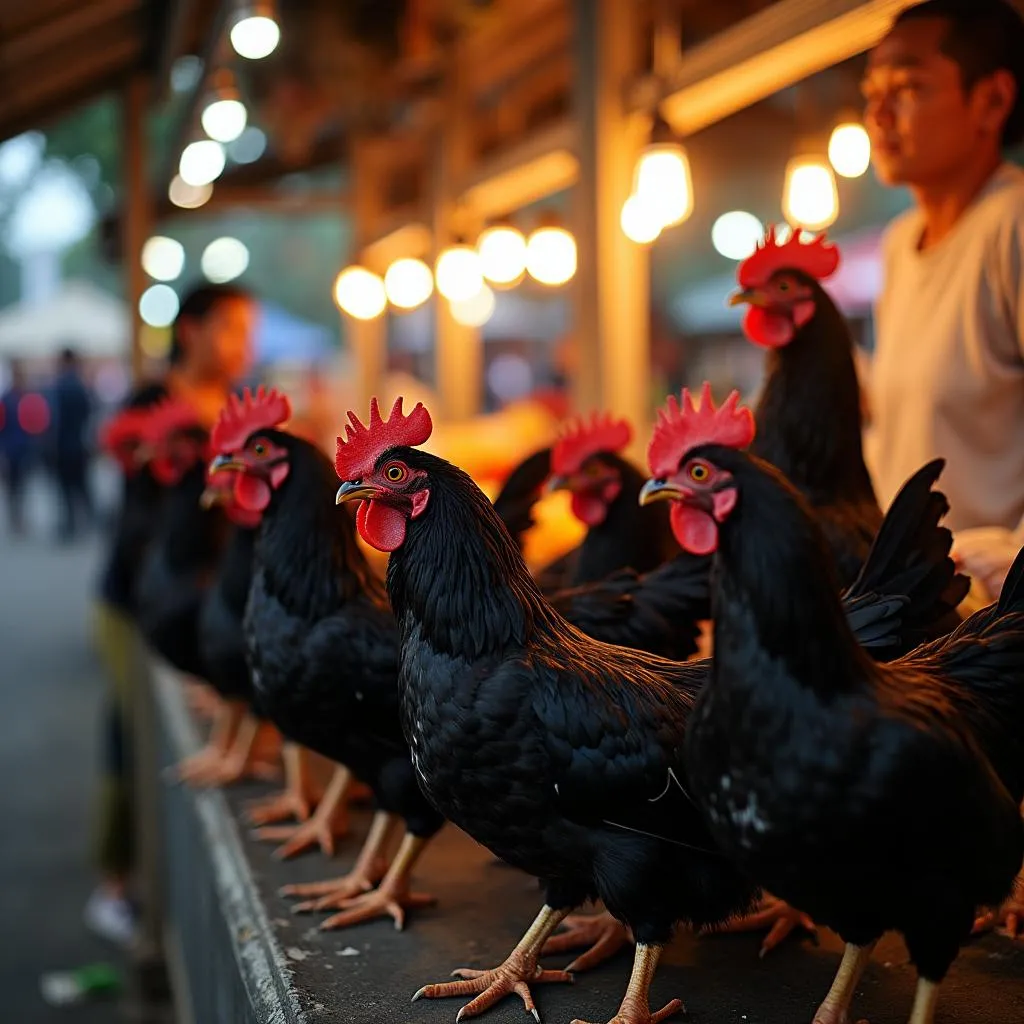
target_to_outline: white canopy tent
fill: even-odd
[[[125,357],[129,352],[130,320],[126,305],[120,300],[83,281],[66,282],[52,297],[38,303],[20,303],[0,309],[0,358],[19,358],[36,359],[54,356],[64,347],[73,347],[83,358]]]

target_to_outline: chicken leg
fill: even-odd
[[[354,897],[369,892],[387,873],[388,867],[385,854],[391,828],[396,819],[386,812],[378,812],[374,817],[371,827],[353,869],[345,876],[321,882],[286,885],[280,891],[282,895],[312,898],[306,902],[297,904],[292,908],[294,913],[311,912],[342,907]]]
[[[988,910],[978,916],[974,924],[973,932],[976,934],[998,929],[1010,939],[1024,939],[1024,870],[1017,877],[1013,894],[1002,905],[998,910]]]
[[[260,724],[254,715],[242,705],[243,710],[232,742],[224,757],[214,766],[201,782],[208,786],[226,786],[247,777],[266,780],[277,778],[280,773],[278,766],[256,757],[254,748],[260,729]]]
[[[663,947],[643,944],[637,944],[635,952],[633,969],[629,983],[618,1012],[608,1024],[658,1024],[680,1011],[686,1012],[680,999],[673,999],[661,1009],[652,1014],[649,1004],[649,988],[654,976]],[[572,1024],[587,1024],[576,1019]]]
[[[809,916],[795,909],[785,902],[771,895],[765,895],[758,908],[750,914],[732,920],[720,926],[702,931],[702,935],[712,934],[733,933],[767,930],[759,954],[761,958],[782,943],[795,929],[800,928],[810,933],[813,939],[817,942],[817,927]]]
[[[410,892],[410,876],[413,868],[430,841],[407,832],[392,863],[379,886],[373,890],[340,902],[341,912],[325,920],[319,927],[323,930],[331,930],[387,916],[394,921],[396,930],[402,930],[405,922],[405,910],[428,906],[436,903],[436,897],[428,894]]]
[[[837,974],[829,991],[814,1017],[813,1024],[850,1024],[849,1010],[856,989],[870,960],[875,943],[862,947],[847,944]]]
[[[305,756],[301,747],[293,743],[286,743],[283,752],[286,786],[283,791],[268,798],[251,802],[247,808],[247,817],[252,825],[263,825],[291,818],[303,821],[309,818],[315,797],[305,764]]]
[[[939,988],[938,984],[919,977],[909,1024],[934,1024]]]
[[[475,996],[461,1008],[456,1017],[457,1024],[467,1018],[477,1016],[506,996],[514,993],[522,999],[526,1010],[540,1021],[529,987],[529,983],[572,982],[574,977],[567,972],[543,970],[537,961],[544,942],[569,912],[544,905],[535,920],[503,964],[494,969],[485,971],[460,968],[452,973],[462,980],[422,986],[412,997],[413,1002],[423,998],[442,998],[456,996]]]
[[[287,859],[316,844],[325,855],[334,856],[334,840],[347,834],[350,823],[346,798],[351,787],[353,776],[347,768],[339,765],[335,770],[324,794],[311,817],[298,825],[268,826],[257,829],[253,834],[258,841],[285,842],[273,853],[277,859]]]
[[[632,940],[626,927],[605,910],[597,914],[569,915],[561,923],[564,930],[547,939],[541,952],[541,956],[557,955],[571,950],[586,948],[584,952],[565,968],[566,972],[575,973],[591,969],[610,958]]]
[[[228,701],[219,701],[213,717],[213,725],[207,743],[203,749],[178,764],[173,770],[175,780],[201,786],[213,784],[210,780],[214,778],[218,769],[229,753],[244,712],[244,706]]]

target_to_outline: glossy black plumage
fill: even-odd
[[[222,697],[252,703],[253,691],[247,659],[243,620],[251,582],[256,530],[235,525],[232,529],[213,584],[206,594],[200,610],[199,629],[200,654],[205,670],[205,678]]]
[[[735,509],[719,527],[719,552],[714,584],[716,658],[710,683],[701,694],[685,746],[690,779],[718,842],[768,889],[859,946],[892,929],[902,932],[922,977],[940,981],[972,927],[976,906],[1001,903],[1024,859],[1024,833],[1018,808],[1024,793],[1024,567],[1018,558],[999,605],[971,616],[953,633],[888,664],[872,663],[854,641],[835,595],[835,573],[824,537],[805,502],[771,467],[740,452],[709,446],[694,452],[733,476],[740,495]]]
[[[522,549],[523,535],[536,524],[532,511],[542,495],[551,471],[551,448],[543,448],[523,459],[508,476],[494,500],[494,506],[518,546]]]
[[[707,669],[703,665],[680,664],[591,640],[563,620],[545,601],[494,509],[465,474],[436,457],[401,447],[386,454],[430,475],[428,511],[410,522],[405,542],[391,557],[386,581],[402,632],[401,690],[403,722],[423,788],[439,810],[505,861],[541,878],[550,905],[567,908],[594,896],[632,927],[639,942],[665,942],[677,920],[711,925],[747,908],[756,893],[714,846],[687,795],[681,747],[690,711]]]
[[[815,279],[798,271],[786,270],[812,290],[815,316],[796,330],[792,341],[770,352],[767,362],[767,378],[756,412],[757,433],[749,451],[777,467],[804,496],[818,518],[836,562],[841,586],[850,586],[859,571],[883,518],[863,456],[860,394],[849,327],[835,303]]]
[[[427,838],[439,829],[444,820],[425,799],[417,783],[398,718],[398,631],[381,586],[358,546],[351,514],[333,503],[338,480],[328,459],[310,443],[277,430],[259,433],[288,452],[289,476],[274,493],[257,533],[252,585],[245,617],[245,635],[258,707],[288,738],[342,764],[370,786],[380,809],[402,816],[411,834]]]
[[[199,462],[186,471],[179,482],[167,490],[161,505],[157,524],[138,576],[135,595],[137,623],[148,644],[179,671],[202,677],[206,674],[199,641],[199,616],[206,593],[212,584],[227,535],[228,524],[220,509],[203,510],[200,506],[200,497],[205,485],[205,467]]]

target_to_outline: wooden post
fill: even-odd
[[[435,261],[442,250],[456,240],[455,221],[459,191],[464,185],[471,158],[470,123],[463,96],[459,94],[460,70],[463,65],[457,44],[452,43],[443,65],[445,69],[440,127],[434,159],[432,219]],[[454,421],[468,419],[478,414],[482,405],[483,381],[483,350],[480,330],[459,324],[452,317],[447,300],[438,294],[435,298],[435,386],[440,398],[443,416]],[[476,226],[462,221],[457,227],[463,231],[475,230]],[[463,238],[469,245],[475,242],[475,236]]]
[[[643,117],[631,116],[625,106],[626,89],[635,76],[638,50],[638,4],[609,0],[574,0],[576,77],[574,101],[579,131],[580,174],[573,198],[573,228],[578,247],[578,271],[574,282],[576,359],[575,400],[580,411],[601,407],[629,418],[642,437],[649,419],[650,339],[650,289],[648,250],[631,242],[620,228],[620,211],[631,190],[634,166],[648,123]]]
[[[346,333],[351,342],[356,378],[356,408],[360,415],[365,415],[372,397],[378,394],[387,366],[387,324],[386,315],[367,321],[348,317],[342,314]],[[378,227],[382,211],[381,194],[373,147],[367,139],[355,139],[352,146],[351,167],[352,182],[350,202],[346,197],[346,204],[351,210],[353,229],[353,250],[357,255],[373,237]]]
[[[145,125],[145,114],[151,91],[151,83],[147,77],[137,75],[126,84],[122,96],[122,172],[124,196],[122,210],[122,255],[125,277],[125,295],[131,323],[131,363],[133,378],[138,380],[142,372],[143,356],[140,341],[142,326],[138,311],[140,297],[147,286],[147,280],[141,264],[141,252],[150,230],[150,200],[147,177]]]

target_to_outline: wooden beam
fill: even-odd
[[[154,98],[160,104],[169,98],[171,73],[174,62],[181,53],[185,42],[185,34],[196,9],[196,0],[170,0],[165,5],[165,13],[162,21],[156,73],[154,80]]]
[[[896,15],[916,0],[780,0],[684,53],[673,78],[663,89],[650,78],[637,84],[631,93],[634,108],[648,109],[659,99],[663,115],[680,134],[693,133],[816,73],[871,48],[887,30]]]
[[[137,75],[127,84],[122,95],[122,173],[124,196],[122,207],[122,257],[125,280],[125,292],[131,324],[131,364],[134,378],[139,379],[144,361],[140,344],[141,324],[138,312],[139,300],[146,286],[146,276],[142,268],[141,259],[142,248],[149,234],[150,218],[146,156],[145,116],[151,91],[149,79]]]
[[[575,154],[579,137],[575,126],[570,119],[566,119],[489,158],[464,179],[462,186],[462,199],[482,220],[502,216],[574,185],[579,173],[579,162]]]
[[[93,1],[74,7],[65,8],[61,12],[23,31],[0,36],[0,61],[5,67],[5,72],[10,74],[16,66],[31,62],[70,42],[74,44],[76,49],[82,46],[85,37],[121,15],[138,10],[140,0],[105,0],[98,2]]]
[[[383,275],[391,263],[397,259],[408,257],[420,258],[429,262],[433,249],[433,235],[424,210],[416,206],[388,220],[395,225],[387,229],[362,247],[360,258],[363,265],[377,273]]]
[[[572,287],[575,304],[574,338],[576,346],[575,402],[580,411],[602,407],[633,422],[638,438],[644,436],[649,419],[650,327],[650,286],[647,248],[633,244],[620,229],[620,211],[631,190],[634,165],[646,124],[639,115],[630,115],[625,106],[626,87],[636,73],[639,32],[639,5],[611,0],[574,0],[577,34],[575,107],[579,128],[580,177],[573,194],[572,219],[578,250],[578,271]]]

